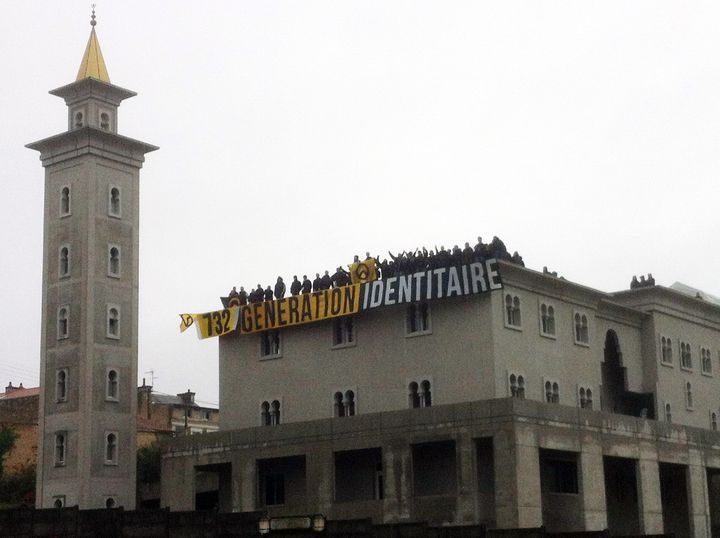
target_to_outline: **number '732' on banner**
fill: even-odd
[[[230,333],[236,329],[239,317],[238,315],[239,307],[231,307],[225,309],[211,312],[195,314],[181,314],[181,332],[189,328],[192,324],[196,324],[198,338],[203,339],[211,337],[221,336]]]

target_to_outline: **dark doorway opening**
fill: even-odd
[[[384,496],[384,481],[383,476],[382,453],[381,448],[337,452],[334,456],[335,466],[335,501],[344,502],[368,500],[382,500]]]
[[[710,508],[710,516],[711,536],[716,537],[720,536],[720,469],[715,469],[707,468],[708,499]]]
[[[195,468],[195,510],[216,510],[220,512],[232,512],[232,468],[230,463],[197,466]]]
[[[674,533],[677,538],[690,537],[689,508],[687,486],[687,466],[660,462],[659,469],[664,533]]]
[[[617,335],[612,329],[606,332],[604,355],[604,361],[601,366],[602,386],[602,411],[654,419],[655,415],[654,406],[654,394],[633,392],[627,390],[627,374],[626,369],[623,365],[622,353]]]
[[[640,534],[640,525],[637,486],[637,461],[632,459],[613,457],[604,457],[603,459],[608,528],[612,535],[635,535]]]
[[[478,522],[485,525],[490,528],[494,528],[496,524],[495,509],[495,489],[494,460],[493,437],[481,438],[476,440],[476,454],[477,470],[478,492]]]
[[[257,461],[258,479],[258,499],[257,504],[258,508],[283,505],[290,506],[303,506],[306,496],[306,461],[304,455],[279,458],[266,459]]]
[[[413,491],[415,496],[444,495],[455,495],[457,488],[456,452],[454,441],[435,442],[412,445],[413,475]]]

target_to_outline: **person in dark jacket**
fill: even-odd
[[[278,276],[274,289],[274,299],[283,299],[286,292],[286,286],[283,281],[282,277]]]
[[[294,275],[290,288],[291,295],[295,296],[299,294],[302,288],[302,283],[298,280],[297,275]]]
[[[323,276],[321,277],[320,282],[320,289],[324,290],[329,289],[332,287],[332,279],[329,274],[329,271],[326,270]]]
[[[312,291],[312,282],[308,279],[307,275],[303,275],[303,279],[301,291],[304,294],[311,293]]]
[[[319,273],[316,273],[316,278],[313,280],[312,285],[312,292],[316,292],[321,290],[321,278]]]
[[[273,292],[272,288],[268,285],[265,290],[263,296],[264,294],[264,301],[272,301],[274,297],[273,296]]]
[[[238,293],[239,304],[242,305],[246,305],[248,302],[248,293],[243,289],[245,288],[241,286],[240,290]]]

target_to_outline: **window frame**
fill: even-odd
[[[413,378],[407,378],[405,384],[405,391],[409,409],[413,409],[431,407],[435,404],[435,384],[432,376],[420,375]],[[410,387],[412,383],[416,383],[418,391],[417,393],[418,401],[418,406],[409,405],[410,403]],[[428,406],[427,398],[423,397],[422,384],[425,382],[429,383],[430,401]]]
[[[342,316],[331,319],[331,349],[342,349],[357,346],[357,325],[355,322],[355,316],[352,315],[348,316]],[[341,331],[343,338],[341,343],[335,343],[336,329],[337,322],[342,324]],[[349,321],[352,325],[352,340],[347,340],[347,324]]]
[[[110,184],[108,187],[107,208],[107,216],[118,219],[122,219],[122,190],[118,185],[114,184]],[[116,212],[113,211],[113,198],[112,193],[115,188],[118,192],[118,211]]]
[[[687,372],[693,372],[692,347],[690,343],[681,339],[678,339],[679,361],[680,369]],[[687,351],[689,360],[689,367],[687,364],[686,366],[685,355],[683,352],[683,347]]]
[[[59,246],[58,251],[58,279],[63,279],[67,278],[71,276],[71,249],[69,243],[64,243]],[[63,258],[62,253],[63,249],[67,249],[67,266],[65,272],[62,271],[63,262]]]
[[[63,184],[60,189],[59,206],[59,217],[62,218],[68,217],[72,215],[72,190],[70,184]],[[68,191],[68,208],[66,212],[64,209],[64,205],[63,192],[66,188]]]
[[[260,426],[274,426],[283,424],[284,411],[284,404],[282,396],[269,396],[271,397],[264,398],[260,400],[258,405],[259,413],[259,422]],[[279,405],[279,413],[280,419],[273,423],[271,411],[272,404],[277,401]],[[264,417],[263,404],[268,403],[268,417],[270,422],[266,424]]]
[[[589,348],[591,339],[590,332],[590,316],[586,311],[582,310],[573,310],[572,325],[573,334],[573,338],[574,344],[583,347]],[[587,340],[585,341],[578,339],[576,320],[576,316],[580,316],[581,323],[580,327],[585,329],[585,336]],[[586,324],[583,328],[582,321],[583,316],[585,318]]]
[[[503,320],[505,328],[517,331],[522,332],[523,328],[522,321],[522,307],[523,301],[519,295],[507,291],[501,296],[503,297],[502,302]],[[511,324],[508,318],[507,301],[508,297],[511,298],[513,318],[513,324]],[[519,324],[515,322],[519,320]],[[517,305],[515,304],[517,300]]]
[[[282,358],[283,354],[283,339],[282,332],[278,329],[270,329],[272,330],[263,331],[259,333],[258,345],[259,347],[259,360],[272,360]],[[264,348],[264,338],[268,338],[272,334],[277,334],[278,338],[278,349],[277,353],[273,354],[272,353],[265,355],[263,354]]]
[[[669,401],[664,401],[663,404],[663,420],[668,424],[672,424],[673,422],[673,416],[672,405]],[[667,418],[670,417],[669,419]]]
[[[718,417],[717,410],[713,409],[709,409],[709,418],[710,430],[713,431],[718,431]]]
[[[595,391],[592,385],[582,382],[577,385],[576,390],[576,403],[578,408],[589,411],[595,411],[595,401],[594,397]],[[587,402],[587,392],[589,391],[591,394],[590,400],[591,404],[591,407],[586,407],[582,405],[581,390],[585,392],[585,399]]]
[[[658,336],[658,340],[660,363],[662,366],[673,368],[674,366],[674,356],[673,343],[674,339],[660,332]],[[670,344],[670,360],[668,361],[665,360],[663,344],[663,339]]]
[[[105,375],[105,401],[110,402],[120,402],[120,373],[118,368],[114,367],[107,367]],[[112,396],[110,393],[110,375],[111,371],[115,373],[116,377],[115,381],[116,395]]]
[[[107,250],[107,276],[113,278],[121,279],[122,273],[122,249],[119,244],[109,243]],[[117,248],[118,254],[118,271],[113,273],[112,268],[112,250]]]
[[[70,331],[70,307],[68,304],[64,304],[57,307],[56,318],[56,322],[57,340],[65,340],[69,339]],[[64,320],[65,324],[65,328],[64,332],[61,332],[60,327],[61,318],[60,317],[60,313],[65,309],[65,316]]]
[[[708,346],[700,345],[699,346],[700,368],[701,374],[707,377],[713,377],[712,350]],[[707,359],[710,367],[708,371],[705,368],[705,359]],[[704,356],[703,351],[707,352],[707,356]]]
[[[120,305],[113,303],[108,303],[106,306],[106,338],[114,340],[121,340],[121,323],[122,315]],[[117,311],[117,330],[115,335],[111,331],[111,318],[110,316],[113,309]]]
[[[694,411],[694,403],[693,386],[690,380],[684,379],[683,382],[683,390],[685,405],[686,410],[690,411]]]
[[[114,430],[108,430],[104,432],[104,451],[103,455],[104,465],[109,466],[119,466],[119,453],[120,445],[118,432]],[[114,450],[114,458],[108,459],[109,437],[111,435],[113,435],[115,439]]]
[[[557,309],[553,303],[549,301],[542,299],[538,299],[538,318],[539,334],[543,337],[554,340],[557,340]],[[552,319],[554,332],[545,332],[543,328],[543,320],[542,307],[545,306],[547,310],[552,309],[553,311],[553,315]]]
[[[110,109],[103,108],[98,108],[98,128],[104,131],[109,132],[113,132],[113,125],[112,123],[113,119],[113,115]],[[102,118],[103,114],[107,115],[107,128],[103,128],[103,120]]]
[[[507,397],[509,397],[521,400],[527,399],[527,377],[524,372],[516,370],[511,371],[509,369],[506,373],[506,382]],[[515,376],[516,386],[518,390],[522,388],[522,396],[513,394],[513,386],[511,380],[511,376]],[[520,387],[519,382],[522,377],[523,385],[524,386]]]
[[[56,368],[55,385],[55,403],[64,403],[68,401],[68,385],[69,369],[66,367]],[[58,389],[60,384],[60,374],[64,374],[64,378],[63,383],[64,387],[64,395],[60,398]]]
[[[560,398],[561,391],[560,390],[560,384],[558,380],[554,378],[544,377],[543,375],[542,382],[542,401],[547,404],[554,404],[558,405],[561,403]],[[551,393],[553,396],[553,401],[548,401],[546,387],[547,383],[550,383],[551,387]],[[556,394],[553,387],[557,386],[557,392]],[[557,396],[557,400],[555,400],[555,396]]]
[[[53,455],[54,467],[65,467],[67,464],[68,442],[68,431],[56,431],[54,434]],[[62,438],[62,457],[59,457],[58,450],[59,443],[57,439]]]
[[[53,496],[52,497],[52,508],[55,509],[65,508],[66,506],[66,495],[55,495]],[[60,502],[60,506],[56,506],[56,505],[59,500]]]
[[[343,388],[338,388],[331,391],[331,399],[332,405],[331,416],[334,418],[345,418],[358,415],[358,394],[357,387],[353,386],[347,386]],[[348,391],[352,391],[353,395],[353,412],[351,415],[345,414],[340,415],[336,413],[335,400],[335,396],[337,393],[341,393],[343,398],[343,404],[345,407],[345,399]]]
[[[110,495],[104,497],[105,509],[112,509],[117,508],[117,504],[118,504],[116,496],[112,495]],[[113,506],[108,506],[108,502],[112,502]]]
[[[433,334],[432,313],[431,303],[428,301],[420,301],[408,303],[404,311],[405,338],[410,338],[429,335]],[[427,322],[424,328],[413,331],[411,331],[410,320],[410,309],[413,309],[413,316],[416,321],[423,319],[419,311],[424,305],[427,310]]]

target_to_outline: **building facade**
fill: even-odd
[[[439,524],[483,523],[501,528],[545,526],[553,531],[609,530],[617,534],[676,532],[678,536],[707,536],[720,522],[720,434],[716,431],[720,400],[720,305],[662,286],[645,286],[616,293],[601,292],[552,275],[500,261],[503,289],[484,294],[380,308],[354,316],[255,334],[220,337],[220,377],[221,433],[176,440],[167,445],[163,456],[162,505],[177,509],[193,509],[195,477],[211,472],[218,474],[220,509],[231,511],[267,510],[271,516],[320,512],[332,519],[371,517],[380,522],[427,520]]]
[[[45,173],[42,325],[37,497],[37,507],[77,505],[81,508],[135,507],[135,479],[138,275],[139,173],[145,154],[158,148],[118,134],[118,106],[136,93],[111,84],[97,38],[93,13],[91,35],[75,82],[49,92],[64,99],[68,109],[68,131],[26,146],[39,152]]]

